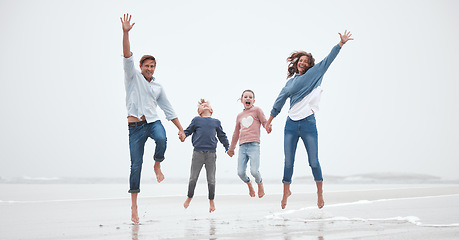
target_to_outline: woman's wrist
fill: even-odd
[[[339,41],[343,44],[347,43],[343,41],[343,40]]]

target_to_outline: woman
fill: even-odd
[[[314,63],[314,59],[310,53],[302,52],[295,52],[286,60],[289,62],[288,71],[288,81],[280,93],[275,102],[266,126],[271,126],[272,120],[279,114],[287,99],[290,98],[290,107],[284,131],[284,154],[285,156],[283,181],[284,187],[283,197],[281,203],[282,210],[286,207],[287,202],[287,198],[291,195],[290,186],[292,179],[295,154],[299,137],[303,140],[308,156],[308,160],[317,186],[318,204],[319,209],[324,206],[323,191],[322,187],[323,181],[321,169],[318,158],[318,138],[314,111],[317,110],[317,106],[322,90],[320,87],[323,76],[330,65],[346,42],[353,39],[351,33],[346,30],[344,34],[339,33],[340,37],[340,42],[335,46],[327,57],[317,64]]]

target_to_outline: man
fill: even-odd
[[[149,137],[153,139],[156,144],[154,156],[154,170],[158,182],[164,181],[164,176],[160,168],[160,164],[164,159],[167,139],[165,130],[156,111],[157,105],[164,111],[167,120],[172,121],[179,130],[179,137],[185,136],[183,129],[161,85],[156,82],[153,76],[156,66],[156,61],[154,57],[149,55],[143,56],[140,61],[140,72],[134,68],[133,56],[130,50],[129,33],[135,23],[130,23],[132,15],[126,14],[121,19],[123,34],[123,53],[124,57],[123,62],[125,74],[126,102],[128,115],[129,137],[129,141],[131,162],[130,183],[130,189],[132,205],[131,208],[131,219],[133,223],[139,223],[137,207],[137,196],[140,191],[140,179],[145,143]]]

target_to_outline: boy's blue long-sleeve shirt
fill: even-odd
[[[335,58],[340,51],[341,48],[338,43],[336,46],[334,46],[328,56],[301,75],[296,75],[288,80],[286,84],[278,96],[274,104],[270,115],[275,118],[280,112],[284,105],[288,97],[290,97],[290,108],[300,101],[305,97],[317,87],[320,86],[324,75],[328,68]]]
[[[192,142],[195,151],[205,151],[216,152],[218,140],[222,143],[226,151],[229,147],[229,142],[225,133],[222,128],[221,123],[218,119],[213,118],[209,117],[204,117],[196,116],[192,121],[186,130],[184,130],[186,136],[192,135]]]

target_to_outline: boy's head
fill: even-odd
[[[201,100],[198,103],[198,112],[199,116],[201,116],[206,112],[210,113],[211,116],[213,112],[213,111],[211,107],[209,102],[203,99],[199,99]]]

